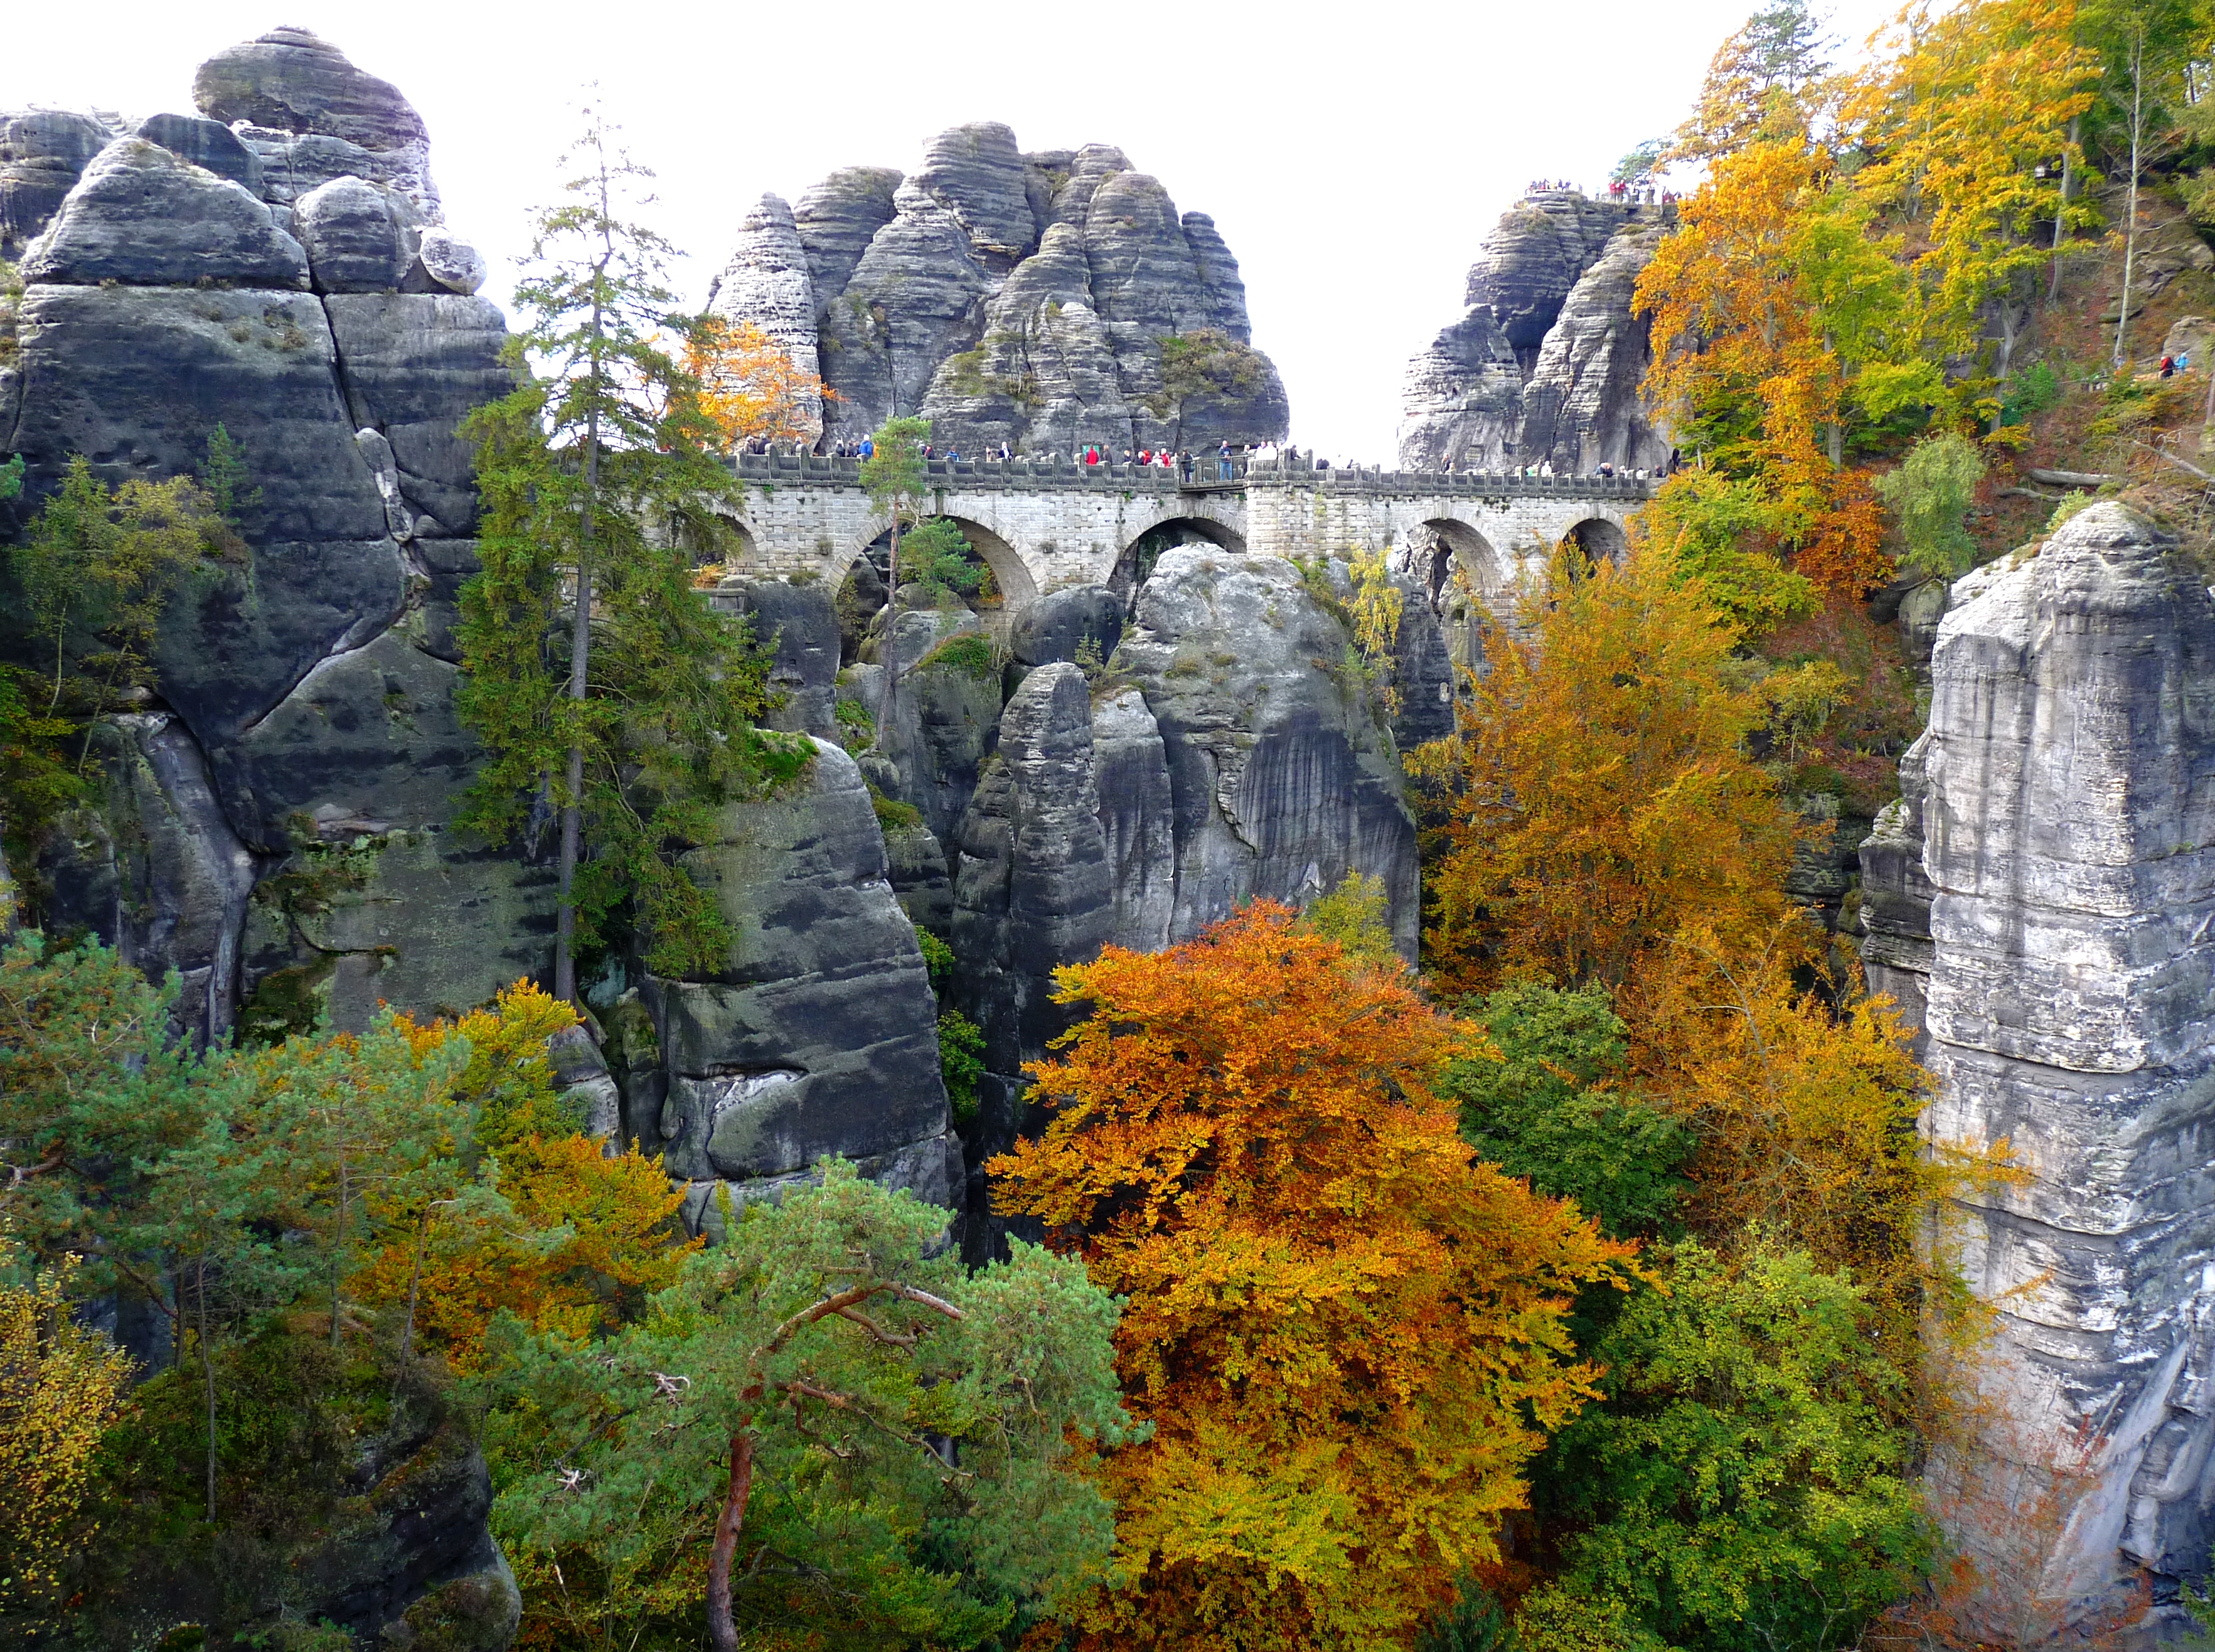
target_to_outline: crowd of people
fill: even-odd
[[[1604,193],[1611,203],[1618,205],[1675,205],[1681,198],[1677,192],[1660,187],[1653,178],[1642,176],[1635,179],[1610,181]],[[1526,183],[1526,196],[1567,191],[1584,194],[1582,187],[1568,181],[1539,179]]]
[[[1080,467],[1137,466],[1171,470],[1187,483],[1236,480],[1249,466],[1273,470],[1289,459],[1297,468],[1353,472],[1384,470],[1346,458],[1333,458],[1268,440],[1252,445],[1236,445],[1224,439],[1212,452],[1144,446],[1118,448],[1092,441],[1070,451],[1066,462]],[[776,442],[758,437],[745,441],[741,451],[750,455],[811,456],[865,461],[874,453],[874,441],[867,436],[811,445],[798,442]],[[923,459],[952,462],[980,459],[1004,462],[1015,459],[1051,465],[1065,462],[1059,450],[1022,452],[1003,440],[969,453],[923,442],[918,448]],[[1658,467],[1629,467],[1604,460],[1586,474],[1602,478],[1660,479],[1672,473],[1679,464],[1673,451],[1668,462]],[[1507,474],[1528,480],[1577,474],[1555,469],[1549,458],[1506,468]],[[1499,474],[1500,466],[1461,464],[1449,458],[1439,469],[1446,474]],[[2187,357],[2163,358],[2163,376],[2186,369]]]

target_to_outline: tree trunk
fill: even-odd
[[[339,1158],[339,1194],[333,1238],[330,1267],[330,1343],[334,1349],[341,1345],[343,1237],[349,1201],[348,1167],[342,1151]]]
[[[893,504],[888,563],[885,668],[885,690],[881,703],[883,726],[880,732],[880,746],[896,765],[899,759],[893,746],[893,731],[895,726],[896,696],[899,666],[897,642],[899,521],[898,500]]]
[[[739,1643],[732,1607],[731,1577],[736,1547],[749,1499],[753,1465],[754,1444],[750,1428],[742,1428],[730,1438],[730,1483],[716,1526],[710,1554],[707,1599],[709,1637],[715,1652],[736,1652]]]
[[[217,1520],[217,1392],[212,1365],[207,1296],[206,1259],[205,1253],[199,1257],[197,1268],[199,1330],[199,1342],[205,1385],[206,1429],[206,1517],[212,1527]]]
[[[588,415],[585,447],[585,486],[581,506],[568,699],[575,703],[586,699],[592,574],[590,556],[594,534],[598,459],[598,441],[602,310],[596,298],[592,318],[593,400]],[[555,998],[573,1004],[579,1004],[574,964],[575,910],[573,887],[581,847],[581,802],[585,753],[580,740],[569,746],[566,774],[567,798],[563,810],[558,863],[558,900]]]
[[[2131,175],[2127,197],[2126,234],[2126,259],[2112,366],[2119,372],[2126,368],[2126,348],[2133,271],[2143,123],[2143,29],[2131,48],[2131,72],[2133,96],[2131,126]]]
[[[2057,210],[2052,241],[2052,254],[2046,299],[2049,304],[2058,299],[2062,274],[2061,251],[2065,233],[2065,222],[2066,207],[2071,197],[2073,183],[2071,163],[2074,147],[2079,143],[2081,116],[2075,116],[2070,122],[2068,144],[2064,152],[2059,206]]]

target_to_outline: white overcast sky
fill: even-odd
[[[1032,150],[1111,142],[1162,180],[1181,208],[1211,212],[1242,267],[1256,341],[1280,366],[1301,445],[1368,462],[1390,461],[1403,363],[1457,312],[1464,273],[1486,230],[1531,177],[1601,180],[1617,156],[1682,119],[1712,51],[1752,9],[1752,0],[1521,0],[1521,3],[1175,6],[832,3],[564,5],[383,0],[372,6],[299,0],[44,5],[13,6],[0,58],[0,110],[34,103],[144,114],[188,109],[193,69],[212,52],[285,22],[312,28],[404,92],[426,117],[449,225],[485,251],[495,272],[487,294],[506,302],[531,207],[547,200],[582,83],[596,79],[637,157],[660,173],[656,224],[685,254],[676,282],[696,302],[724,256],[738,216],[766,190],[789,200],[835,167],[868,163],[912,170],[930,134],[964,120],[1001,120]],[[1893,3],[1848,0],[1835,8],[1838,33],[1857,43]]]

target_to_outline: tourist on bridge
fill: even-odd
[[[1229,481],[1233,479],[1233,464],[1230,445],[1225,438],[1220,444],[1218,456],[1218,480]]]

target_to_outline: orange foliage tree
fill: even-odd
[[[1057,1244],[1080,1250],[1096,1284],[1127,1298],[1116,1341],[1127,1407],[1153,1434],[1105,1460],[1126,1584],[1095,1594],[1073,1618],[1081,1647],[1209,1645],[1240,1649],[1399,1647],[1469,1565],[1496,1560],[1499,1517],[1525,1504],[1524,1464],[1592,1391],[1564,1321],[1579,1287],[1616,1276],[1629,1254],[1568,1206],[1472,1160],[1430,1078],[1462,1034],[1428,1007],[1398,967],[1355,962],[1333,941],[1297,930],[1289,910],[1264,901],[1163,954],[1107,949],[1095,962],[1058,971],[1059,1000],[1095,1008],[1031,1074],[1052,1111],[1043,1135],[991,1162],[1000,1209],[1040,1219]]]
[[[700,408],[730,446],[756,436],[779,441],[813,441],[822,432],[822,406],[836,396],[817,375],[807,372],[758,324],[709,316],[698,322],[685,342],[685,369],[699,384]]]
[[[1565,985],[1640,988],[1644,969],[1688,914],[1703,913],[1728,944],[1759,940],[1785,910],[1782,886],[1800,829],[1769,776],[1746,756],[1746,740],[1769,716],[1765,697],[1746,686],[1732,658],[1737,635],[1715,617],[1701,592],[1674,579],[1663,558],[1636,550],[1622,565],[1586,563],[1568,549],[1558,552],[1543,582],[1519,595],[1516,624],[1490,623],[1483,636],[1489,672],[1470,679],[1455,736],[1420,748],[1409,764],[1427,794],[1433,851],[1425,958],[1444,986],[1481,992],[1518,976],[1548,976]]]
[[[674,1244],[674,1216],[683,1200],[658,1162],[632,1149],[610,1157],[598,1139],[583,1135],[555,1093],[546,1041],[579,1021],[573,1007],[521,980],[499,994],[494,1005],[451,1022],[398,1022],[421,1057],[466,1039],[469,1059],[454,1084],[455,1096],[476,1117],[471,1141],[458,1147],[445,1185],[420,1180],[379,1213],[385,1239],[353,1282],[358,1299],[403,1312],[408,1344],[433,1348],[460,1371],[476,1367],[491,1319],[504,1307],[537,1330],[581,1337],[614,1329],[643,1310],[647,1297],[672,1282],[697,1242]]]

